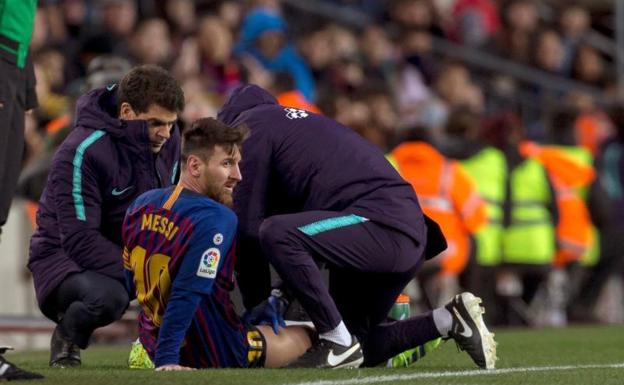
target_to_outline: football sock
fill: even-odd
[[[394,368],[398,368],[409,367],[417,361],[422,359],[428,354],[432,351],[439,347],[442,341],[441,336],[424,344],[408,350],[404,352],[400,353],[392,358],[386,363],[386,367]]]
[[[325,339],[344,346],[350,346],[352,342],[352,338],[351,334],[346,327],[346,326],[342,320],[337,327],[330,331],[323,333],[319,335],[320,339]]]
[[[443,307],[432,310],[434,323],[436,327],[439,332],[443,337],[447,337],[448,333],[451,329],[452,325],[452,314],[444,307]]]
[[[364,362],[362,366],[371,367],[386,361],[396,355],[402,352],[420,345],[440,337],[440,334],[434,322],[431,312],[404,320],[383,323],[373,328],[368,335],[363,343]]]

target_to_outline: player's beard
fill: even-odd
[[[207,187],[207,191],[206,195],[212,199],[226,206],[231,207],[233,203],[233,199],[232,194],[221,185],[213,184],[209,184]]]

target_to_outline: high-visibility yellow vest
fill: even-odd
[[[512,170],[510,177],[511,214],[509,226],[504,230],[502,243],[503,255],[503,262],[507,263],[530,264],[548,264],[552,263],[556,250],[555,229],[552,216],[549,208],[553,199],[551,189],[545,169],[540,163],[532,159],[526,159]]]
[[[488,224],[480,229],[473,235],[476,245],[476,262],[482,266],[495,266],[501,262],[502,225],[503,215],[502,205],[505,198],[505,191],[507,168],[504,154],[499,150],[492,147],[488,147],[471,157],[460,162],[476,182],[478,192],[487,204]]]
[[[461,161],[465,169],[476,181],[479,192],[488,204],[488,224],[474,235],[476,243],[476,263],[482,266],[494,266],[503,262],[529,264],[549,264],[552,260],[556,249],[554,224],[549,208],[552,201],[552,196],[549,183],[544,168],[536,161],[527,159],[513,170],[510,177],[511,199],[510,227],[503,228],[504,213],[503,207],[506,197],[508,171],[505,156],[500,150],[490,147],[481,151],[472,157]]]

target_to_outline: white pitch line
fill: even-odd
[[[529,367],[509,368],[489,370],[477,370],[444,372],[423,372],[408,374],[386,375],[382,376],[362,377],[340,380],[326,380],[288,384],[284,385],[339,385],[362,384],[371,384],[383,382],[405,381],[417,379],[438,378],[454,377],[475,376],[497,375],[513,373],[555,371],[560,371],[582,369],[604,369],[609,368],[620,369],[624,369],[624,363],[616,363],[618,364],[577,365],[557,366]]]

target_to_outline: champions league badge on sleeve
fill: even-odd
[[[201,258],[197,273],[196,275],[200,277],[214,279],[217,274],[217,270],[220,258],[220,253],[219,249],[215,248],[208,248],[203,254]]]

